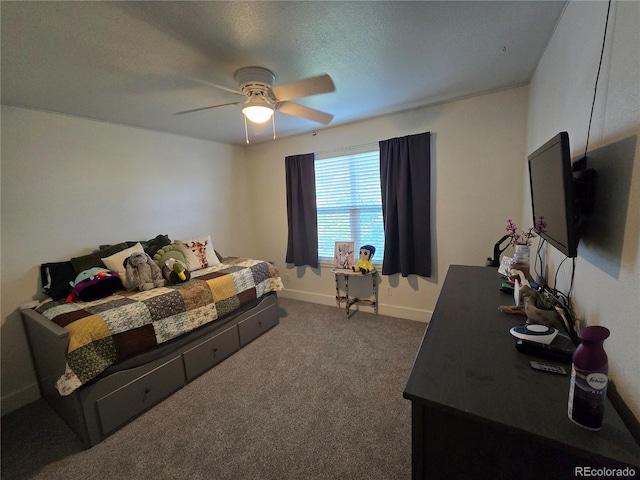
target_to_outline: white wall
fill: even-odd
[[[314,136],[310,134],[249,147],[248,154],[255,219],[261,234],[258,246],[259,257],[275,260],[281,270],[286,289],[281,295],[335,306],[335,283],[329,267],[315,268],[285,266],[287,234],[284,159],[287,155],[312,152],[319,153],[341,148],[378,142],[385,139],[428,131],[432,132],[433,169],[435,177],[433,183],[435,252],[432,278],[391,276],[383,276],[380,291],[381,313],[424,321],[429,320],[444,278],[450,264],[484,265],[487,257],[492,255],[494,243],[503,235],[508,217],[518,221],[521,213],[522,184],[526,139],[526,108],[528,88],[521,87],[349,125],[321,131]],[[362,288],[356,294],[365,293]],[[391,286],[391,295],[386,294]]]
[[[607,326],[612,333],[604,345],[609,357],[610,374],[621,394],[636,416],[640,417],[640,268],[640,75],[640,2],[614,2],[612,6],[587,155],[589,165],[599,171],[594,219],[579,245],[573,296],[578,317],[587,324]],[[583,155],[586,144],[588,125],[604,32],[607,2],[571,2],[565,11],[537,69],[530,88],[527,151],[531,152],[560,131],[568,131],[573,156]],[[566,292],[569,288],[572,262],[568,261],[560,267],[557,287]],[[553,275],[564,257],[552,247],[548,249],[549,270]],[[523,218],[531,218],[531,213],[525,200]],[[527,186],[523,199],[529,195]]]
[[[161,233],[174,238],[211,234],[215,248],[224,254],[254,257],[256,253],[252,223],[245,220],[251,208],[247,187],[244,154],[241,148],[172,135],[53,114],[2,106],[1,197],[2,258],[1,329],[2,369],[2,414],[40,397],[20,316],[16,309],[38,294],[40,263],[67,260],[74,256],[89,253],[100,244],[149,239]]]

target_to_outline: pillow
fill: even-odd
[[[184,240],[178,240],[174,241],[182,247],[188,262],[188,269],[192,271],[212,266],[217,265],[221,262],[216,255],[209,234],[209,236]]]
[[[142,245],[145,251],[149,256],[153,258],[156,253],[162,248],[171,244],[172,242],[167,235],[163,235],[159,234],[155,238],[148,241],[146,246]]]
[[[123,264],[125,259],[134,253],[139,252],[144,253],[144,249],[139,242],[134,246],[120,251],[108,257],[102,259],[106,267],[110,270],[118,274],[125,289],[130,290],[133,288],[126,278],[126,270]]]
[[[104,249],[95,251],[90,254],[78,257],[71,258],[70,262],[72,263],[76,275],[80,274],[83,271],[95,267],[99,267],[103,268],[107,266],[102,262],[102,258],[107,257],[128,248],[127,243],[123,242]]]
[[[47,263],[41,265],[40,269],[42,285],[42,291],[54,300],[59,300],[68,296],[72,289],[71,285],[74,281],[76,274],[73,266],[70,261],[61,262]]]
[[[172,243],[171,239],[167,235],[159,234],[154,238],[149,240],[141,241],[126,241],[126,248],[134,247],[137,243],[141,244],[144,250],[149,256],[153,257],[158,250],[163,247]],[[103,250],[112,247],[112,245],[107,244],[105,245],[100,245],[98,249]]]
[[[117,274],[110,271],[102,267],[96,267],[81,272],[75,279],[72,295],[68,298],[68,302],[75,300],[76,297],[84,301],[91,301],[110,296],[122,287],[121,281]]]

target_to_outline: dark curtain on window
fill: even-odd
[[[308,265],[315,268],[319,267],[318,256],[317,215],[315,182],[314,153],[289,156],[285,158],[288,229],[288,240],[286,258],[286,263],[298,266]]]
[[[405,277],[412,274],[430,278],[431,273],[430,186],[431,182],[430,165],[430,132],[420,134],[380,141],[380,172],[385,239],[385,248],[382,273],[386,275],[400,273]]]

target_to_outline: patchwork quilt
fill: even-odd
[[[68,331],[70,337],[66,369],[55,385],[61,395],[67,395],[94,378],[113,364],[214,321],[269,292],[283,290],[283,285],[277,269],[268,262],[243,258],[234,258],[215,266],[192,272],[192,278],[187,282],[140,292],[120,291],[113,295],[96,301],[67,303],[63,301],[47,302],[35,310]]]

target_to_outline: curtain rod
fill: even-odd
[[[363,149],[373,147],[379,148],[379,142],[372,142],[372,143],[343,147],[334,149],[315,153],[316,156],[321,156],[346,151],[359,149]]]

